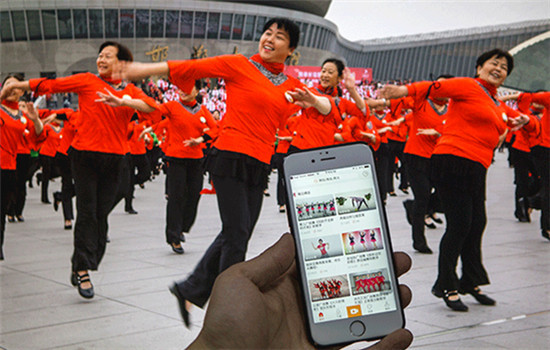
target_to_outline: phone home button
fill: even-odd
[[[360,321],[354,321],[350,326],[350,331],[352,335],[358,337],[364,334],[365,330],[365,325]]]

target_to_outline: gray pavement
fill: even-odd
[[[176,301],[167,288],[173,281],[185,277],[193,268],[221,227],[214,195],[206,195],[201,198],[197,220],[184,245],[185,255],[175,255],[164,240],[164,176],[147,183],[145,189],[136,189],[135,207],[139,215],[127,215],[120,204],[110,216],[110,242],[99,271],[90,273],[97,295],[90,301],[82,299],[69,281],[72,232],[64,230],[61,211],[55,213],[51,205],[40,204],[39,188],[29,189],[24,223],[8,223],[4,248],[6,260],[0,263],[0,347],[11,350],[22,349],[182,349],[198,335],[204,315],[204,310],[193,308],[191,330],[185,329],[180,320]],[[506,154],[497,153],[495,164],[489,169],[487,201],[488,223],[483,242],[484,261],[492,283],[483,289],[499,303],[492,307],[478,305],[470,295],[462,298],[471,309],[466,313],[453,312],[429,292],[436,275],[438,243],[444,229],[443,225],[426,233],[435,255],[415,254],[411,247],[410,232],[401,202],[412,195],[401,194],[389,198],[387,208],[394,248],[408,252],[413,258],[413,269],[400,280],[413,289],[413,301],[406,311],[407,326],[416,336],[411,348],[426,349],[550,349],[550,242],[541,238],[538,220],[540,212],[532,213],[532,223],[520,223],[513,217],[513,170],[507,167]],[[274,196],[276,175],[272,175],[270,187],[271,196],[265,198],[261,216],[249,246],[248,257],[255,256],[276,241],[282,232],[287,231],[286,216],[278,213]],[[60,179],[50,185],[51,192],[60,188]],[[365,345],[357,344],[353,348]]]

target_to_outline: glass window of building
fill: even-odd
[[[42,78],[46,78],[55,79],[56,77],[56,72],[40,72],[40,77]]]
[[[256,28],[254,36],[254,40],[259,40],[261,36],[263,33],[263,28],[265,24],[267,21],[266,17],[262,16],[259,16],[257,19]]]
[[[193,14],[193,12],[187,11],[182,11],[181,14],[181,37],[186,38],[190,38],[192,34]]]
[[[119,35],[119,20],[118,9],[106,9],[104,10],[105,20],[105,36],[108,38],[117,38]]]
[[[29,37],[30,40],[41,40],[42,36],[40,24],[40,18],[39,11],[37,10],[27,10],[26,13],[27,21],[28,25]]]
[[[135,17],[134,10],[132,9],[121,9],[120,12],[120,36],[124,38],[133,38],[134,36],[134,25]]]
[[[136,37],[149,37],[149,10],[136,10]]]
[[[242,39],[243,26],[244,22],[244,15],[240,14],[236,14],[234,17],[233,27],[232,32],[232,39],[234,40],[238,40]]]
[[[223,13],[222,16],[221,30],[220,35],[220,39],[229,39],[230,37],[231,30],[232,18],[233,15],[228,13]]]
[[[218,31],[220,20],[220,13],[209,13],[208,16],[208,30],[207,37],[211,39],[217,39],[218,37]]]
[[[57,18],[58,22],[59,34],[60,39],[72,39],[72,24],[71,11],[67,9],[63,10],[57,10]]]
[[[10,16],[8,11],[2,11],[0,14],[0,28],[1,38],[3,42],[9,41],[13,41],[12,34]]]
[[[42,10],[42,20],[44,36],[44,39],[57,39],[56,17],[55,10]]]
[[[151,10],[151,37],[163,37],[164,35],[164,10]]]
[[[89,21],[90,33],[90,38],[102,38],[103,36],[103,17],[102,10],[95,9],[92,9],[88,10]]]
[[[193,37],[198,38],[203,38],[205,37],[206,29],[206,21],[207,13],[205,12],[195,12],[194,23],[194,28]]]
[[[254,34],[254,27],[256,16],[251,15],[247,15],[246,17],[244,35],[244,40],[253,40]]]
[[[179,12],[177,11],[173,11],[167,10],[166,13],[165,26],[166,24],[166,37],[177,38],[178,34],[179,26]]]
[[[73,12],[74,24],[74,37],[77,38],[87,38],[88,36],[88,30],[87,17],[86,10],[84,9],[80,10],[74,9],[71,11]]]
[[[24,12],[22,11],[12,11],[11,13],[12,17],[14,32],[16,41],[27,40],[26,28]]]

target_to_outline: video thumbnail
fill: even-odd
[[[343,214],[354,213],[362,211],[371,210],[376,209],[376,203],[374,195],[374,191],[371,187],[370,189],[360,190],[344,193],[336,194],[335,198],[338,211],[338,214]]]
[[[350,280],[352,284],[352,294],[357,295],[370,293],[383,291],[387,291],[391,290],[391,284],[388,277],[388,273],[387,269],[383,269],[378,271],[355,274],[350,274]]]
[[[300,221],[325,217],[334,216],[336,215],[336,211],[334,198],[330,195],[327,195],[319,197],[308,197],[310,198],[296,200],[295,203],[297,215],[298,220]]]
[[[309,289],[310,287],[312,301],[326,300],[350,296],[350,292],[348,280],[344,274],[339,276],[329,277],[327,278],[317,279],[309,281]]]

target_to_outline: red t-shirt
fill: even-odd
[[[202,136],[208,132],[208,136],[216,134],[217,124],[210,113],[204,105],[185,105],[177,101],[171,101],[157,106],[157,107],[162,114],[167,117],[168,122],[165,122],[168,130],[169,140],[166,148],[164,148],[165,155],[169,157],[199,159],[203,157],[202,147],[198,145],[189,147],[184,145],[184,141]]]
[[[298,111],[300,107],[287,101],[285,97],[285,92],[304,85],[296,79],[285,76],[281,74],[276,77],[284,78],[276,85],[263,74],[249,59],[242,55],[224,55],[203,59],[180,61],[168,61],[170,80],[184,91],[189,93],[196,79],[208,77],[216,77],[223,78],[226,84],[227,96],[227,109],[219,133],[218,137],[213,146],[221,150],[243,153],[269,165],[271,157],[274,152],[274,144],[276,131],[283,128],[288,117]]]
[[[408,139],[405,146],[404,152],[426,158],[430,158],[432,154],[439,136],[421,135],[417,135],[419,129],[435,129],[441,134],[442,134],[445,121],[445,114],[447,111],[447,106],[440,112],[439,112],[431,99],[426,99],[422,96],[417,95],[414,101],[413,110],[410,116],[411,122],[411,128]]]
[[[39,94],[67,92],[73,92],[79,94],[79,101],[80,117],[75,125],[76,133],[71,146],[78,150],[117,154],[124,154],[127,149],[127,126],[135,110],[128,107],[112,107],[100,102],[95,102],[98,97],[97,92],[105,93],[106,89],[118,97],[141,99],[153,108],[156,104],[154,100],[144,94],[141,90],[130,83],[124,84],[118,89],[113,88],[110,84],[101,78],[91,73],[81,73],[66,77],[54,79],[39,78],[29,80],[31,90]]]
[[[22,141],[37,148],[45,139],[45,133],[43,132],[39,135],[36,134],[33,122],[23,115],[19,120],[16,120],[10,116],[7,112],[0,108],[0,168],[6,170],[16,170],[16,160],[18,147]]]
[[[407,86],[409,95],[413,98],[419,96],[430,96],[434,98],[442,98],[449,97],[452,101],[447,112],[444,132],[436,144],[433,154],[449,154],[479,162],[486,168],[490,166],[493,155],[493,151],[499,141],[499,136],[505,132],[510,115],[506,114],[503,108],[504,104],[495,99],[489,91],[490,87],[484,87],[480,81],[470,78],[454,78],[436,82],[418,82]],[[520,113],[507,112],[514,116]]]
[[[543,105],[545,108],[543,112],[543,115],[540,120],[541,132],[540,142],[539,145],[543,147],[550,148],[550,96],[550,92],[541,92],[537,93],[529,93],[521,94],[520,97],[523,97],[533,102]]]

